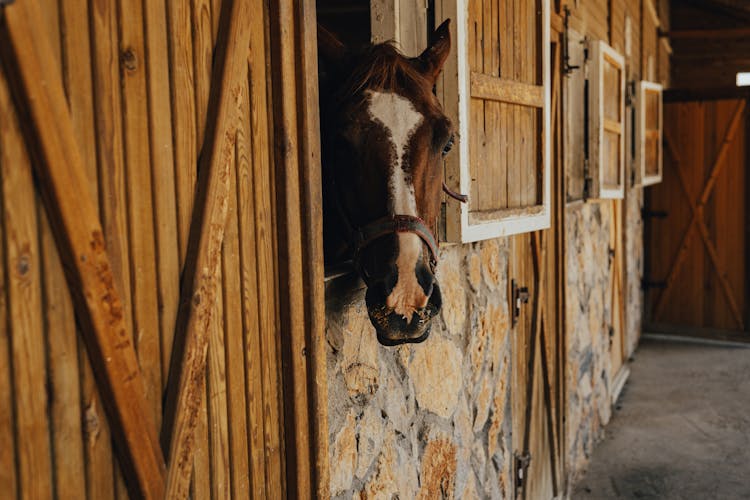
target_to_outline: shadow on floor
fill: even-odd
[[[606,437],[595,449],[586,473],[575,485],[571,498],[575,500],[624,499],[678,499],[721,500],[750,499],[750,349],[659,340],[643,339],[631,365],[631,376],[610,422],[605,430]]]

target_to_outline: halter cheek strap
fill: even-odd
[[[438,245],[430,229],[421,218],[409,215],[394,215],[381,218],[355,231],[354,235],[355,261],[356,263],[362,250],[380,238],[395,233],[411,233],[419,236],[427,246],[430,252],[430,264],[434,271],[438,261]]]

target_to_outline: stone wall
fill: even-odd
[[[423,344],[394,347],[380,347],[367,315],[361,288],[340,279],[327,285],[328,390],[329,436],[331,467],[330,490],[334,498],[442,498],[510,498],[511,461],[509,384],[512,357],[507,292],[509,245],[505,238],[469,245],[443,247],[437,275],[443,292],[443,311],[435,320],[431,337]],[[608,255],[611,210],[609,202],[591,202],[566,208],[566,302],[567,456],[568,474],[573,476],[584,467],[611,414],[610,397],[611,378],[609,356],[610,278]],[[639,335],[641,310],[642,228],[640,210],[642,190],[628,192],[627,217],[627,344],[631,353]]]
[[[327,323],[329,390],[329,437],[331,456],[331,494],[336,498],[351,498],[357,494],[364,498],[438,498],[442,496],[472,498],[508,498],[511,460],[508,384],[510,377],[510,341],[506,291],[508,248],[505,240],[494,240],[478,244],[447,247],[441,250],[441,260],[437,274],[443,295],[444,306],[440,317],[436,318],[431,336],[425,343],[388,348],[380,346],[367,316],[361,289],[353,295],[350,303],[335,300],[347,294],[328,286]]]
[[[566,334],[567,362],[566,366],[567,408],[567,457],[568,475],[572,480],[584,469],[596,443],[602,437],[602,429],[611,419],[611,389],[614,376],[609,355],[609,331],[612,317],[611,290],[612,273],[609,264],[609,240],[613,214],[610,201],[591,201],[570,206],[566,210]],[[626,279],[625,298],[626,328],[624,333],[625,356],[629,357],[634,352],[640,336],[643,299],[641,280],[643,269],[643,225],[641,213],[643,189],[635,188],[627,191],[625,231],[625,265]]]
[[[590,202],[577,204],[566,209],[566,341],[567,361],[566,365],[567,409],[567,457],[568,475],[573,476],[584,467],[600,434],[601,429],[609,420],[611,414],[609,392],[610,383],[614,374],[610,374],[609,343],[609,324],[611,316],[610,275],[608,251],[611,219],[610,202]]]

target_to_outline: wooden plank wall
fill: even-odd
[[[472,211],[480,212],[536,206],[541,203],[541,142],[537,132],[541,122],[541,112],[536,108],[494,100],[472,97],[469,110],[470,162]],[[541,85],[541,73],[535,61],[542,48],[535,12],[541,12],[539,2],[514,2],[510,0],[470,0],[468,7],[468,54],[470,71],[528,85]],[[511,149],[507,144],[516,144]]]
[[[205,134],[214,47],[218,31],[221,0],[194,0],[190,2],[146,2],[127,0],[112,2],[40,0],[47,22],[43,28],[50,37],[59,65],[48,70],[62,72],[81,151],[89,168],[89,185],[72,187],[97,199],[109,254],[128,316],[154,415],[161,424],[163,391],[169,374],[174,329],[193,207],[199,152]],[[30,160],[8,89],[8,75],[0,74],[0,205],[0,443],[0,492],[12,498],[127,498],[127,493],[115,457],[105,415],[85,349],[80,342],[59,256],[31,177]],[[206,402],[198,432],[193,494],[195,498],[264,498],[284,495],[283,427],[277,302],[275,217],[268,88],[266,75],[265,2],[256,0],[257,20],[248,56],[249,77],[243,92],[242,120],[237,132],[230,205],[222,258],[222,289],[210,338]]]

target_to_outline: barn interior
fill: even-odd
[[[750,496],[744,469],[748,456],[750,277],[748,241],[750,50],[750,7],[742,0],[220,0],[163,1],[0,0],[0,498],[425,498],[741,498]],[[393,346],[380,343],[367,308],[365,276],[353,261],[324,262],[326,167],[321,161],[319,25],[353,50],[388,41],[408,57],[418,57],[434,40],[433,31],[449,18],[451,49],[432,91],[453,128],[454,144],[441,161],[442,183],[438,216],[424,223],[439,245],[435,274],[443,302],[425,342]]]

